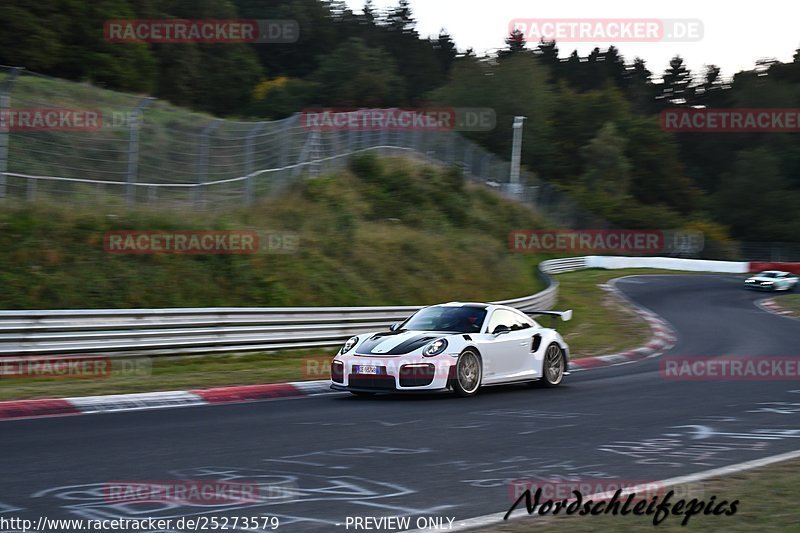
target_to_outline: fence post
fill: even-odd
[[[128,162],[127,173],[126,198],[126,202],[129,206],[134,204],[136,196],[135,192],[138,175],[139,143],[139,132],[143,119],[143,114],[144,108],[151,104],[154,99],[151,97],[145,97],[139,101],[131,116],[129,126]]]
[[[20,67],[14,67],[11,70],[5,82],[0,89],[0,116],[5,116],[5,124],[0,124],[0,201],[5,200],[6,190],[6,176],[8,161],[8,151],[10,136],[10,132],[6,113],[9,109],[10,105],[10,94],[17,77],[23,69]]]
[[[318,176],[320,171],[320,132],[316,131],[312,131],[308,139],[307,143],[303,150],[303,155],[301,158],[301,163],[309,162],[309,176],[314,177]],[[302,167],[297,167],[299,171]]]
[[[198,208],[202,208],[204,201],[204,194],[203,187],[207,179],[208,171],[209,141],[209,135],[221,124],[221,119],[216,119],[207,125],[200,134],[200,142],[196,168],[197,170],[197,185],[195,197],[195,203]]]
[[[247,206],[252,205],[254,199],[253,188],[253,178],[252,173],[254,172],[253,153],[253,146],[256,134],[257,134],[264,128],[267,123],[265,122],[260,122],[255,125],[248,133],[246,137],[245,154],[245,159],[244,166],[246,178],[245,183],[245,196],[244,201]]]
[[[509,180],[509,189],[513,195],[518,195],[521,189],[519,181],[520,179],[520,166],[523,126],[524,120],[528,117],[520,116],[515,116],[512,128],[513,128],[512,154],[511,161],[511,166]]]
[[[284,119],[281,147],[279,166],[282,168],[287,166],[289,161],[290,139],[289,131],[290,131],[292,124],[297,117],[298,120],[300,115],[296,114],[286,119]]]
[[[347,135],[347,152],[353,152],[355,149],[355,144],[354,140],[356,131],[355,128],[348,128]]]
[[[378,145],[382,147],[388,145],[388,136],[389,132],[388,128],[384,126],[380,130]],[[382,153],[383,149],[381,147],[378,151],[378,153]]]

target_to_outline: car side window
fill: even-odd
[[[516,330],[520,330],[534,327],[533,326],[532,321],[525,316],[519,313],[514,313],[516,322],[514,327],[512,329]]]
[[[493,335],[497,330],[498,326],[505,326],[509,330],[513,330],[516,323],[517,323],[513,313],[503,309],[496,309],[493,313],[491,318],[488,323],[487,332]]]

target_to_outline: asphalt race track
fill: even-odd
[[[660,376],[658,359],[575,373],[560,388],[551,390],[521,386],[487,389],[471,400],[448,395],[362,398],[335,394],[306,399],[0,422],[0,514],[73,518],[150,517],[194,517],[201,515],[280,516],[280,531],[342,531],[347,517],[406,515],[454,518],[458,520],[506,511],[511,503],[510,484],[515,480],[558,475],[592,479],[659,480],[800,449],[800,384],[796,381],[673,381]],[[765,295],[744,291],[739,276],[643,276],[623,279],[617,284],[629,297],[665,318],[677,332],[678,342],[669,355],[688,356],[758,355],[800,357],[800,322],[763,312],[752,303]],[[224,506],[154,503],[116,504],[103,494],[107,483],[179,479],[258,481],[292,488],[293,497]],[[747,494],[735,495],[746,507]]]

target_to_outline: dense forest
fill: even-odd
[[[568,191],[588,208],[617,225],[631,227],[696,227],[715,237],[731,236],[749,241],[799,241],[800,229],[800,138],[797,133],[673,133],[662,130],[658,113],[670,107],[800,108],[800,49],[790,64],[761,58],[752,70],[723,77],[710,57],[704,72],[691,72],[679,56],[666,65],[648,65],[641,58],[625,58],[619,48],[594,49],[587,58],[561,50],[555,42],[525,43],[519,34],[507,35],[506,48],[491,56],[478,57],[472,50],[458,50],[446,30],[434,37],[419,35],[408,1],[400,0],[396,7],[379,13],[368,0],[362,12],[355,13],[338,0],[76,0],[4,0],[0,8],[0,63],[124,91],[150,94],[183,106],[231,117],[280,118],[309,107],[334,106],[351,107],[438,106],[495,108],[497,129],[467,135],[500,155],[510,154],[512,116],[526,115],[522,163],[531,171]],[[204,19],[295,19],[300,25],[300,39],[293,44],[123,44],[106,42],[103,31],[105,20],[165,18]]]

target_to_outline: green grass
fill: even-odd
[[[794,317],[800,318],[800,294],[789,294],[776,299],[777,304],[781,307],[786,310],[791,311]]]
[[[654,529],[652,516],[617,515],[549,517],[545,519],[525,517],[502,525],[483,529],[488,532],[520,533],[534,530],[541,533],[553,533],[567,530],[572,533],[607,532],[649,532],[656,531],[670,533],[693,531],[723,531],[727,533],[749,533],[756,530],[762,533],[800,532],[800,514],[796,500],[800,485],[800,461],[794,460],[699,483],[702,492],[696,496],[707,501],[713,496],[717,496],[715,502],[739,500],[736,513],[731,516],[692,516],[684,528],[680,525],[683,518],[670,515]],[[675,486],[676,493],[686,493],[690,489]],[[697,484],[691,488],[697,491]]]

